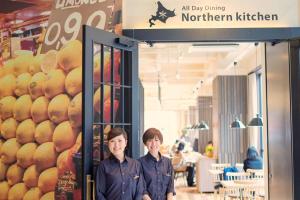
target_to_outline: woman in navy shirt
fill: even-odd
[[[126,156],[124,152],[127,144],[127,134],[123,129],[119,128],[114,128],[109,131],[108,136],[108,147],[111,153],[110,157],[100,162],[100,164],[98,167],[96,181],[96,190],[97,200],[141,200],[144,191],[141,165],[139,162]]]
[[[173,200],[173,196],[175,195],[174,184],[174,171],[170,159],[167,158],[161,155],[159,151],[161,145],[163,141],[163,137],[160,131],[154,128],[149,128],[143,135],[143,142],[149,151],[148,154],[140,158],[139,160],[142,166],[145,183],[145,189],[143,197],[143,200]]]

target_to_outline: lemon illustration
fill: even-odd
[[[70,103],[68,109],[68,115],[71,126],[76,128],[77,127],[81,127],[82,123],[82,94],[81,92],[75,96]]]
[[[57,152],[61,152],[66,149],[72,147],[75,143],[77,137],[78,131],[78,130],[72,128],[70,122],[68,121],[64,121],[55,128],[53,135],[53,141]]]
[[[16,132],[18,124],[18,122],[13,118],[10,118],[6,119],[6,120],[2,122],[1,127],[1,134],[4,139],[6,139],[15,138],[16,136]]]
[[[64,93],[65,87],[65,75],[63,71],[64,70],[58,69],[54,70],[50,70],[48,74],[47,75],[47,79],[44,84],[43,90],[46,97],[50,99],[59,94],[60,94]]]
[[[0,70],[0,78],[2,78],[5,74],[3,67],[1,67]]]
[[[60,154],[57,159],[57,165],[58,171],[62,171],[67,164],[67,161],[69,153],[69,149],[66,150],[61,153]]]
[[[34,122],[37,123],[44,121],[48,119],[48,107],[49,101],[46,97],[42,96],[40,97],[38,97],[33,103],[31,109],[31,115]]]
[[[16,101],[14,105],[13,114],[14,118],[18,121],[22,121],[26,119],[31,118],[31,111],[32,101],[30,96],[28,95],[24,95],[20,97],[16,100]]]
[[[37,148],[37,144],[35,143],[28,143],[24,145],[18,150],[16,157],[17,155],[17,164],[23,168],[27,168],[28,167],[34,163],[33,157],[34,153]]]
[[[16,164],[14,164],[10,166],[7,171],[7,176],[6,174],[7,178],[8,184],[11,186],[16,184],[17,183],[21,182],[23,177],[24,171],[24,169]]]
[[[52,140],[52,138],[55,127],[54,123],[53,123],[49,120],[45,120],[47,121],[42,122],[36,126],[35,133],[35,135],[34,136],[36,141],[40,144],[47,142],[51,142]]]
[[[41,199],[39,200],[55,200],[55,197],[54,192],[49,192],[45,194],[41,197]]]
[[[65,86],[66,90],[69,95],[73,96],[77,94],[82,91],[82,68],[80,67],[81,68],[76,68],[71,71],[67,76],[65,82]]]
[[[35,74],[34,74],[31,79],[29,86],[29,94],[31,95],[32,99],[35,99],[39,97],[40,96],[44,95],[43,88],[44,82],[46,81],[47,77],[44,73],[40,72],[39,72]]]
[[[43,57],[41,63],[41,70],[45,73],[47,74],[49,71],[57,68],[57,51],[55,50],[51,50],[47,52]]]
[[[57,152],[55,151],[55,147],[53,142],[48,142],[41,144],[36,150],[34,154],[34,162],[38,171],[41,171],[48,168],[55,166],[57,157]]]
[[[50,192],[55,190],[56,182],[57,184],[58,174],[56,166],[51,168],[47,169],[40,174],[38,181],[38,186],[40,190],[44,193]]]
[[[0,192],[1,190],[0,194],[0,198],[1,200],[5,200],[8,199],[8,193],[10,188],[7,182],[5,181],[1,182],[0,183]]]
[[[31,166],[27,168],[25,172],[24,171],[23,181],[28,188],[36,187],[38,183],[39,172],[37,171],[36,166],[37,165],[31,165]]]
[[[2,68],[3,70],[3,75],[13,74],[14,72],[14,66],[15,60],[13,59],[11,59],[7,61],[6,62]]]
[[[14,92],[17,96],[21,96],[25,94],[29,94],[28,87],[30,83],[32,77],[31,76],[29,73],[25,73],[21,74],[17,77],[16,82],[16,87],[14,91]]]
[[[4,164],[0,159],[0,182],[4,180],[6,178],[6,174],[8,167],[8,165]]]
[[[0,115],[3,120],[4,120],[13,116],[13,108],[16,101],[16,98],[12,96],[8,96],[3,98],[0,100]]]
[[[31,55],[21,55],[15,58],[14,67],[14,72],[15,76],[17,76],[23,73],[25,73],[29,71],[29,66],[31,63],[33,59],[33,56]]]
[[[18,183],[16,184],[10,188],[9,192],[8,193],[8,200],[22,200],[28,189],[25,185],[24,183]]]
[[[100,113],[100,109],[101,97],[101,92],[100,94],[101,89],[99,87],[94,94],[93,101],[94,102],[93,105],[95,111],[99,113]],[[104,94],[103,92],[104,97],[104,101],[102,102],[105,102],[108,98],[109,100],[111,92],[111,87],[107,85],[104,85],[103,90],[104,88]]]
[[[29,66],[29,73],[32,75],[37,74],[35,73],[41,72],[41,64],[44,58],[44,54],[40,54],[40,55],[35,56]]]
[[[35,126],[36,126],[32,119],[28,119],[23,121],[22,121],[17,128],[16,132],[16,136],[17,142],[19,142],[21,144],[29,143],[30,142],[34,142],[34,140]]]
[[[41,190],[37,187],[29,189],[23,198],[23,200],[39,200],[41,198],[42,194]]]
[[[66,72],[68,72],[77,67],[80,67],[82,64],[82,43],[78,40],[72,40],[65,44],[59,51],[57,55],[58,63],[59,67],[63,69]]]
[[[4,164],[10,164],[15,162],[16,160],[16,156],[17,152],[21,146],[17,141],[16,138],[13,138],[9,139],[2,145],[1,150],[1,159]]]
[[[69,97],[68,96],[64,94],[62,94],[55,96],[50,102],[48,108],[48,113],[49,119],[53,122],[57,124],[68,119],[68,108],[70,101]]]
[[[14,75],[10,74],[9,74],[5,76],[0,79],[0,98],[2,98],[6,96],[12,96],[14,95],[14,91],[16,87],[16,79]]]
[[[96,83],[100,83],[101,77],[101,70],[100,65],[101,59],[100,55],[101,57],[100,53],[98,53],[94,55],[94,62],[93,60],[94,64],[93,78],[93,82]]]
[[[0,156],[1,154],[1,148],[5,140],[0,138]],[[0,128],[1,126],[1,119],[0,121]],[[1,133],[0,135],[1,137]]]

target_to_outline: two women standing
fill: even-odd
[[[143,141],[149,151],[147,155],[141,158],[137,161],[126,156],[125,154],[125,150],[127,143],[127,134],[122,128],[113,128],[108,134],[108,147],[111,153],[110,157],[102,161],[101,162],[98,168],[96,180],[96,190],[97,200],[172,200],[175,193],[174,186],[173,169],[170,160],[159,153],[159,148],[163,141],[163,137],[159,130],[152,128],[146,131],[143,136]]]

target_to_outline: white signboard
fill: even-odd
[[[271,27],[296,27],[300,25],[299,20],[299,0],[123,0],[123,29],[146,29],[151,28],[155,29],[160,28],[238,28]]]

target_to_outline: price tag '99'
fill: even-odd
[[[68,41],[77,39],[82,41],[82,25],[85,24],[97,28],[109,31],[111,31],[112,27],[112,15],[114,11],[113,8],[114,0],[108,0],[97,2],[90,3],[79,5],[68,5],[62,1],[58,0],[60,3],[56,2],[53,7],[47,29],[45,36],[44,41],[41,52],[44,53],[52,49],[58,50]]]

